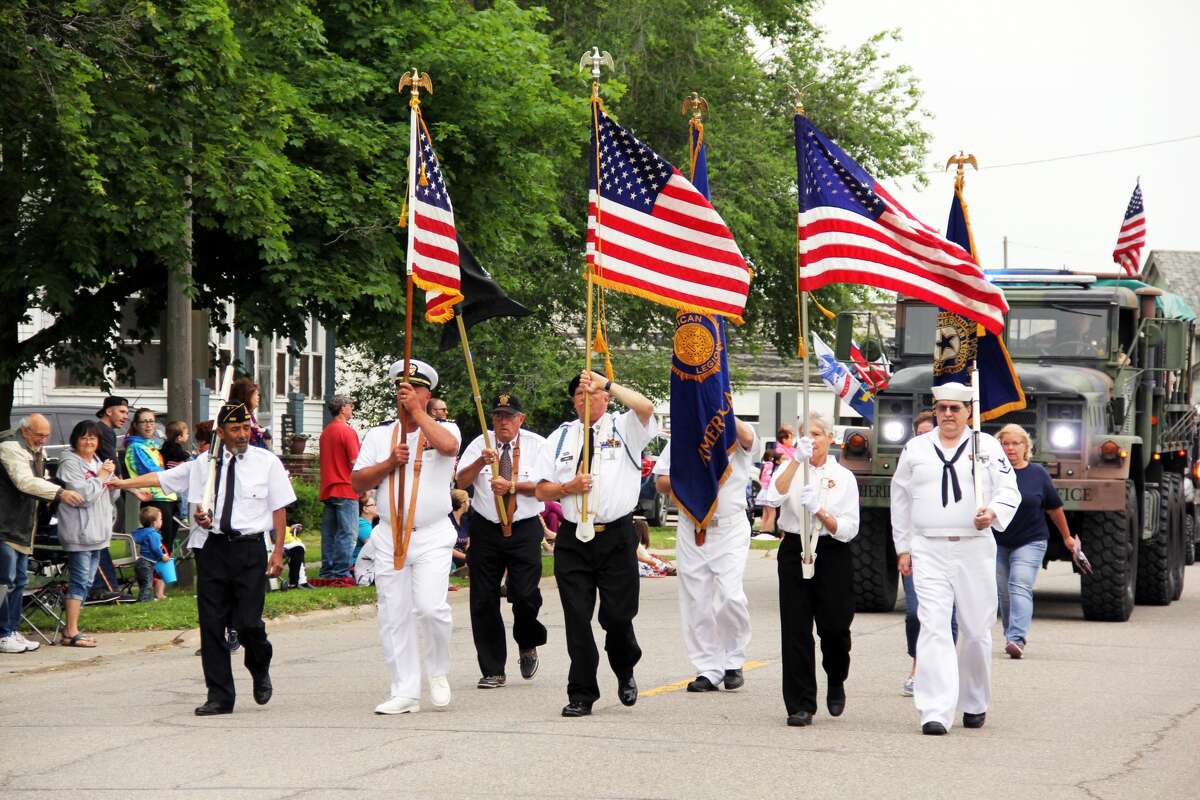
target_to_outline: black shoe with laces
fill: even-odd
[[[976,713],[968,713],[964,712],[962,720],[965,728],[974,729],[983,728],[986,718],[986,712]]]
[[[621,703],[626,706],[632,706],[636,703],[638,696],[638,688],[634,676],[631,674],[619,681],[618,693],[618,697]]]
[[[745,685],[745,681],[742,668],[725,670],[723,681],[725,689],[730,691],[738,689]]]
[[[521,675],[523,679],[528,680],[532,679],[537,672],[539,667],[539,657],[536,648],[531,648],[528,650],[522,651],[519,656],[519,666]]]
[[[506,683],[506,676],[501,674],[499,675],[494,675],[482,676],[477,683],[477,688],[482,689],[491,689],[503,687]]]
[[[788,716],[787,721],[787,726],[798,727],[810,726],[813,721],[813,716],[811,712],[802,710]]]
[[[687,684],[686,691],[692,693],[712,692],[719,691],[719,687],[711,682],[706,676],[701,675]]]
[[[844,712],[846,703],[846,697],[844,687],[840,685],[838,687],[830,686],[827,691],[827,708],[831,716],[838,717]]]
[[[206,716],[230,714],[233,712],[233,707],[220,704],[215,701],[208,701],[200,707],[195,708],[194,712],[196,716]]]
[[[947,730],[942,723],[934,721],[923,723],[921,730],[924,735],[931,735],[938,736],[947,734]]]
[[[273,687],[268,671],[253,677],[253,696],[257,705],[264,705],[268,703],[272,696],[273,692]]]
[[[229,629],[226,644],[227,649],[231,653],[235,652],[240,649],[241,645],[238,636],[237,631],[233,629]]]

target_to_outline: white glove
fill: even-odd
[[[815,483],[810,483],[802,488],[798,497],[799,501],[807,510],[810,514],[815,515],[820,509],[817,487]]]
[[[810,459],[813,451],[813,440],[807,436],[798,438],[795,448],[795,456],[797,461],[806,461]]]

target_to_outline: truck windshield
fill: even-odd
[[[904,355],[926,355],[932,357],[935,338],[936,323],[939,309],[933,306],[926,305],[906,304],[904,308],[904,318],[903,351]]]
[[[1072,357],[1107,358],[1109,343],[1109,309],[1104,307],[1069,308],[1061,305],[1044,306],[1015,306],[1010,309],[1007,327],[1007,344],[1010,354],[1015,358],[1046,357]]]

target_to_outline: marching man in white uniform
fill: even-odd
[[[973,452],[970,428],[972,389],[957,382],[933,387],[937,428],[910,440],[902,452],[891,485],[891,520],[900,573],[913,576],[919,603],[920,629],[914,702],[921,715],[922,733],[942,736],[951,728],[956,710],[962,710],[964,728],[982,728],[991,699],[991,630],[996,618],[995,562],[996,546],[991,530],[1004,531],[1019,506],[1020,496],[1014,472],[998,442],[988,434],[979,434],[978,453]],[[957,604],[958,655],[951,635],[951,614]],[[983,497],[976,498],[973,468],[981,471]]]
[[[742,670],[751,636],[751,623],[743,582],[751,532],[750,522],[746,515],[746,491],[753,463],[762,457],[763,444],[751,426],[736,419],[737,444],[729,456],[729,471],[718,492],[716,508],[698,543],[695,523],[686,512],[678,515],[676,560],[681,618],[686,651],[698,675],[687,687],[688,692],[717,692],[722,682],[727,690],[736,690],[745,684]],[[656,489],[664,494],[671,491],[671,447],[669,443],[655,463]]]
[[[388,376],[397,382],[397,410],[408,415],[412,430],[404,441],[400,435],[401,420],[374,428],[366,434],[350,479],[356,493],[375,489],[380,520],[369,540],[375,551],[375,578],[381,645],[392,676],[390,698],[374,708],[377,714],[400,714],[420,711],[422,660],[429,683],[431,704],[441,709],[452,700],[448,681],[452,612],[446,598],[456,532],[448,516],[451,510],[450,486],[461,435],[455,423],[436,420],[425,411],[439,376],[426,362],[411,359],[407,381],[403,380],[403,361],[393,363]],[[392,520],[401,514],[409,531],[401,530],[403,566],[395,569]],[[404,469],[404,498],[399,497],[399,470]],[[418,625],[423,639],[423,653],[418,651]],[[419,476],[415,502],[412,495]]]

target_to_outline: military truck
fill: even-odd
[[[1034,440],[1032,459],[1047,468],[1064,502],[1071,531],[1078,535],[1095,570],[1081,577],[1081,606],[1087,620],[1128,620],[1136,603],[1165,605],[1182,596],[1190,526],[1184,518],[1195,508],[1185,479],[1196,450],[1197,415],[1190,389],[1194,315],[1180,298],[1136,281],[1099,280],[1089,275],[1031,270],[988,275],[1004,289],[1010,307],[1004,336],[1027,400],[1027,407],[982,424],[990,434],[1009,422],[1020,424]],[[932,363],[938,307],[901,296],[896,305],[894,371],[889,384],[875,399],[875,425],[845,431],[841,460],[858,477],[862,507],[860,533],[852,543],[857,607],[863,611],[890,611],[895,605],[898,580],[889,514],[890,480],[917,413],[932,407]],[[857,331],[879,329],[870,311],[850,311],[838,316],[837,357],[848,362],[851,340]],[[1071,559],[1059,536],[1052,534],[1045,561]]]

